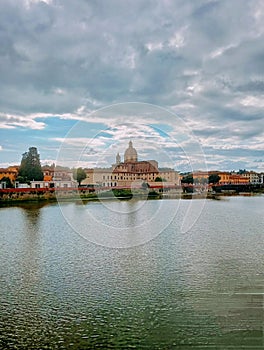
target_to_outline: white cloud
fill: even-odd
[[[55,94],[60,95],[65,95],[66,93],[67,92],[63,89],[59,88],[55,88],[54,91]]]
[[[246,107],[264,108],[264,95],[260,95],[262,96],[248,96],[240,100],[240,104]]]
[[[92,147],[97,147],[101,146],[101,147],[105,146],[105,143],[106,139],[101,137],[100,138],[96,137],[92,138],[86,138],[80,137],[76,136],[78,137],[74,137],[56,138],[52,138],[52,140],[58,142],[62,144],[76,147],[81,148],[89,146]]]
[[[45,123],[36,121],[35,118],[37,118],[33,115],[26,116],[16,115],[15,115],[0,113],[0,129],[13,129],[17,127],[30,128],[28,129],[40,130],[45,128]]]
[[[229,44],[229,45],[222,47],[217,48],[217,49],[212,52],[211,52],[209,56],[213,59],[220,56],[224,54],[229,50],[238,46],[238,44]]]
[[[258,0],[253,2],[253,7],[252,11],[253,13],[253,17],[255,20],[255,26],[256,26],[255,30],[255,34],[258,36],[262,35],[264,32],[264,5],[262,0]]]
[[[178,49],[179,48],[183,47],[186,43],[186,37],[187,31],[189,27],[189,25],[186,25],[174,32],[173,36],[169,39],[168,44],[169,47]]]
[[[42,2],[48,4],[52,4],[53,0],[24,0],[26,7],[28,8],[33,4]]]
[[[183,47],[185,43],[185,39],[183,34],[181,30],[180,32],[173,33],[175,34],[169,39],[169,41],[168,46],[172,48],[176,48],[177,49]]]
[[[162,50],[163,46],[163,43],[161,42],[156,42],[158,43],[153,42],[153,43],[150,42],[145,45],[147,49],[147,50],[152,51],[158,50]]]
[[[193,96],[195,94],[202,92],[204,88],[202,84],[198,83],[194,83],[193,85],[187,87],[187,89],[186,89],[188,94],[191,96]]]

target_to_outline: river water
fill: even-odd
[[[178,214],[169,219],[164,213],[157,215],[156,220],[148,220],[148,229],[137,222],[149,217],[149,212],[162,204],[169,216],[172,208],[179,208],[179,200],[147,201],[142,206],[140,201],[108,201],[106,206],[101,202],[49,204],[27,204],[0,209],[0,349],[7,349],[233,349],[264,349],[264,205],[264,196],[254,197],[232,197],[225,200],[203,202],[197,199],[194,205],[198,208],[204,206],[191,227],[183,231],[179,225]],[[121,249],[116,243],[124,229],[129,230],[128,238],[130,243]],[[109,243],[113,236],[108,234],[108,228],[118,227],[113,248]],[[147,234],[147,239],[133,241],[133,235],[140,235],[142,239]],[[181,201],[182,209],[188,206],[189,201]],[[105,246],[100,238],[103,233],[107,239]],[[86,213],[92,213],[92,218],[85,219]],[[76,228],[75,222],[81,222],[81,229]],[[85,238],[84,231],[89,233]]]

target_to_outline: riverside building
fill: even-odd
[[[144,182],[150,185],[159,179],[162,179],[167,185],[178,186],[180,185],[180,178],[178,172],[171,168],[159,168],[157,160],[145,160],[139,161],[137,152],[133,145],[131,140],[124,154],[124,158],[123,162],[119,153],[116,156],[116,162],[110,168],[102,168],[86,169],[87,178],[81,184],[94,184],[105,187],[132,187],[144,183]]]

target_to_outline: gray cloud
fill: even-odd
[[[219,138],[238,145],[248,141],[253,153],[240,151],[248,156],[256,157],[254,149],[263,143],[263,106],[260,102],[263,97],[264,83],[264,6],[262,1],[250,0],[227,0],[177,1],[167,0],[127,1],[115,0],[107,2],[103,1],[69,0],[31,1],[2,0],[0,4],[0,113],[16,115],[18,119],[29,117],[28,127],[37,125],[32,122],[32,114],[75,114],[82,105],[87,112],[116,102],[137,101],[152,103],[168,108],[181,116],[203,143],[219,144]],[[155,119],[173,125],[175,120],[162,120],[162,116]]]

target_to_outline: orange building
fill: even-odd
[[[219,172],[218,174],[220,177],[219,184],[223,185],[224,184],[242,184],[249,183],[249,179],[239,174],[235,174],[227,172]]]
[[[44,176],[44,181],[60,180],[63,181],[72,181],[73,179],[73,171],[66,167],[60,166],[55,166],[55,164],[53,164],[50,166],[47,165],[42,167],[42,171]]]
[[[208,176],[215,174],[219,176],[220,177],[219,184],[223,185],[224,184],[245,184],[250,182],[250,178],[243,175],[234,173],[217,171],[210,171],[206,172],[200,171],[198,171],[193,173],[194,184],[195,183],[203,183],[203,180],[208,180]]]
[[[209,176],[212,175],[218,175],[219,173],[219,171],[196,171],[192,173],[193,179],[194,184],[204,184],[208,182],[209,184]]]
[[[10,179],[13,184],[16,179],[18,174],[18,172],[19,166],[10,166],[7,168],[0,168],[0,180],[6,177]]]

